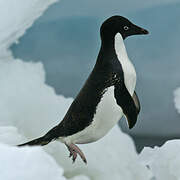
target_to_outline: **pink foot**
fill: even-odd
[[[70,153],[69,157],[72,157],[73,163],[74,163],[77,157],[77,154],[80,156],[83,161],[83,162],[87,164],[87,161],[84,154],[83,153],[79,148],[79,147],[72,143],[70,145],[66,144],[65,144],[67,147]]]

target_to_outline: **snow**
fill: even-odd
[[[14,145],[18,144],[23,141],[26,141],[27,139],[25,137],[18,133],[18,131],[16,127],[10,126],[0,126],[0,141],[1,143],[5,143],[10,145]]]
[[[57,96],[52,88],[45,84],[45,75],[43,67],[41,63],[26,63],[21,60],[17,60],[5,61],[0,61],[0,82],[1,86],[0,91],[0,97],[1,99],[0,104],[0,108],[3,113],[0,113],[0,126],[16,126],[20,132],[30,138],[39,136],[43,134],[62,119],[67,109],[72,101],[72,98],[65,99],[63,96]],[[32,124],[36,125],[32,128],[29,128]]]
[[[16,1],[10,0],[5,0],[7,1],[0,0],[0,5],[1,9],[0,14],[0,20],[1,24],[0,29],[1,34],[0,37],[0,51],[4,53],[0,55],[1,56],[7,56],[7,52],[8,48],[13,42],[17,42],[18,38],[22,36],[25,32],[27,28],[29,28],[38,17],[42,15],[42,14],[48,7],[48,6],[57,1],[58,0],[35,0],[27,1],[25,4],[23,0],[18,0],[18,4]],[[8,55],[10,55],[10,52],[8,52]]]
[[[172,141],[167,141],[162,147],[158,147],[152,148],[148,147],[144,148],[139,157],[141,162],[149,167],[153,174],[156,180],[179,180],[180,178],[180,173],[179,169],[180,165],[180,153],[179,155],[180,149],[180,140],[170,140]]]
[[[123,179],[128,180],[148,180],[151,176],[151,172],[144,166],[139,162],[137,153],[136,152],[134,144],[131,138],[127,135],[121,132],[118,126],[117,126],[112,129],[108,135],[96,142],[91,144],[79,145],[85,154],[88,162],[87,166],[83,164],[80,158],[77,159],[76,163],[72,165],[72,163],[68,157],[68,153],[64,145],[58,142],[52,143],[48,146],[45,147],[46,151],[50,153],[62,167],[64,167],[65,171],[68,175],[66,176],[71,177],[71,175],[77,175],[81,172],[86,175],[93,178],[93,180],[105,180],[111,178],[115,180]]]
[[[38,176],[38,180],[44,180],[48,179],[59,180],[66,180],[63,176],[63,171],[58,165],[53,158],[43,151],[41,147],[29,148],[27,147],[23,148],[11,147],[6,145],[0,144],[0,152],[1,156],[0,157],[0,161],[4,163],[0,164],[1,173],[0,177],[2,178],[0,179],[11,180],[15,179],[20,180],[28,180],[37,179],[37,175]],[[2,156],[2,154],[6,154],[6,156]]]
[[[39,134],[43,132],[56,121],[58,121],[58,118],[62,118],[67,108],[73,100],[71,98],[66,99],[62,96],[57,96],[52,88],[47,86],[45,83],[45,75],[43,67],[41,63],[26,63],[21,60],[17,60],[13,59],[12,55],[8,48],[14,42],[25,33],[26,29],[31,26],[35,19],[39,17],[49,5],[55,2],[55,0],[31,0],[27,1],[19,0],[18,3],[12,0],[8,0],[4,1],[0,1],[0,5],[1,9],[0,14],[0,19],[1,23],[0,30],[1,31],[0,38],[0,99],[1,97],[0,106],[0,162],[1,160],[0,169],[0,179],[11,180],[37,179],[37,175],[39,180],[44,180],[48,179],[59,180],[63,180],[67,179],[63,175],[64,170],[57,164],[53,158],[49,155],[40,147],[31,148],[27,147],[23,148],[19,148],[14,146],[8,146],[1,143],[4,143],[14,145],[27,140],[25,136],[29,137]],[[48,121],[47,126],[42,125],[47,123],[45,122]],[[86,179],[84,178],[79,178],[80,179]]]

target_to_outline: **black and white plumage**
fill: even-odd
[[[129,124],[129,128],[131,128],[135,125],[140,109],[140,104],[137,96],[135,92],[136,78],[136,73],[133,65],[127,55],[126,49],[123,41],[127,36],[142,34],[148,34],[148,31],[133,24],[127,19],[121,16],[113,16],[105,21],[102,25],[100,30],[101,36],[101,48],[95,65],[90,75],[85,84],[71,105],[62,121],[42,137],[20,145],[18,146],[31,145],[45,145],[54,140],[59,140],[66,145],[74,162],[78,153],[84,162],[86,162],[86,158],[80,149],[74,144],[82,144],[96,141],[106,135],[124,114]]]

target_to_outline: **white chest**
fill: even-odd
[[[123,39],[120,33],[117,33],[115,37],[115,49],[118,59],[120,62],[121,63],[124,74],[124,79],[126,87],[131,95],[133,94],[135,88],[136,82],[136,74],[135,69],[132,63],[129,59],[127,54],[126,49],[124,44]]]
[[[114,86],[112,86],[108,88],[101,99],[96,109],[96,113],[95,114],[92,122],[90,126],[87,127],[83,130],[71,136],[69,136],[63,139],[62,141],[68,143],[75,143],[79,144],[88,143],[96,141],[106,135],[109,130],[115,125],[122,116],[123,115],[121,107],[117,105],[116,100],[114,97]]]

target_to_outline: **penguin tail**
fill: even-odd
[[[42,146],[46,145],[52,141],[52,139],[50,138],[46,138],[46,136],[46,135],[39,138],[35,139],[25,143],[17,145],[19,147],[28,145],[31,146]]]
[[[19,147],[28,145],[31,146],[42,146],[46,145],[52,141],[57,139],[59,136],[58,130],[58,126],[56,126],[49,131],[43,136],[41,137],[30,141],[19,145],[16,145]]]

